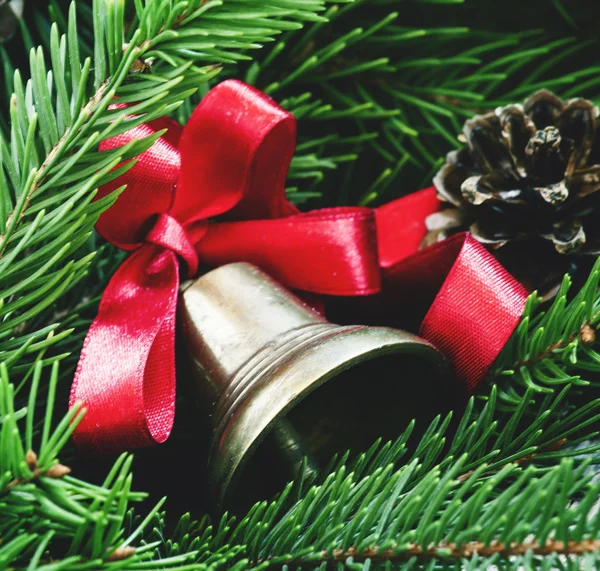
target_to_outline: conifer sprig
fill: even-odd
[[[391,562],[406,570],[434,560],[444,568],[475,563],[498,564],[539,560],[556,561],[556,555],[568,555],[580,562],[596,556],[599,516],[595,507],[600,484],[587,469],[589,462],[567,458],[550,468],[534,463],[524,466],[507,458],[497,463],[501,450],[485,455],[486,446],[465,446],[466,453],[460,454],[465,439],[486,440],[491,431],[485,428],[495,413],[489,407],[471,424],[467,413],[449,449],[443,450],[448,423],[435,420],[413,453],[406,458],[410,427],[397,442],[375,446],[352,462],[343,459],[321,483],[302,490],[291,484],[274,503],[258,502],[238,524],[226,515],[216,528],[194,525],[185,517],[171,541],[147,531],[160,509],[160,503],[129,533],[128,503],[144,497],[132,491],[131,456],[123,455],[99,487],[72,478],[57,459],[80,415],[75,409],[52,429],[53,396],[58,378],[58,365],[51,366],[49,405],[36,431],[35,404],[45,368],[41,361],[35,366],[28,409],[14,409],[14,393],[4,366],[0,380],[0,465],[2,476],[0,483],[0,560],[20,568],[19,561],[35,561],[43,569],[154,569],[167,568],[256,569],[280,566],[284,563],[311,567],[338,562],[350,568],[366,568],[372,564]],[[477,424],[481,435],[472,433]]]
[[[84,413],[76,407],[57,423],[53,422],[54,396],[58,380],[58,363],[46,367],[40,361],[33,367],[28,407],[15,409],[14,388],[10,383],[6,366],[0,364],[0,569],[82,570],[95,569],[140,569],[153,555],[154,545],[138,546],[140,534],[160,509],[161,501],[132,533],[124,534],[130,502],[140,501],[146,495],[132,491],[131,455],[122,455],[99,487],[69,476],[70,469],[58,462],[58,456]],[[162,559],[160,568],[191,569],[189,562],[194,556],[193,552]],[[42,412],[41,424],[36,420],[36,403],[41,383],[49,385],[46,410]],[[59,552],[55,555],[53,546],[58,546]]]
[[[259,53],[250,65],[240,63],[234,73],[264,90],[312,128],[307,143],[314,142],[311,160],[293,167],[291,174],[300,191],[300,200],[322,191],[327,202],[375,204],[428,184],[447,152],[460,146],[458,138],[464,121],[473,114],[488,111],[501,104],[518,103],[541,86],[574,96],[596,88],[597,76],[594,66],[563,72],[556,71],[567,58],[592,48],[590,42],[570,36],[572,29],[568,29],[563,37],[554,37],[543,30],[526,30],[510,33],[500,33],[444,24],[443,16],[436,20],[435,14],[446,2],[408,1],[400,7],[378,0],[361,0],[343,5],[333,4],[325,14],[329,23],[316,22],[298,31],[285,32],[271,49]],[[439,25],[422,26],[405,24],[421,4],[430,4],[431,21]]]
[[[600,522],[594,506],[600,488],[585,473],[585,463],[575,467],[572,461],[567,460],[543,474],[533,466],[523,470],[513,463],[483,480],[484,465],[465,480],[458,479],[464,468],[461,458],[444,470],[437,467],[428,471],[416,486],[410,486],[413,471],[420,469],[417,459],[397,470],[391,465],[376,469],[360,480],[353,472],[337,471],[320,486],[312,489],[291,508],[280,513],[286,497],[273,504],[258,503],[240,523],[219,526],[220,542],[246,545],[250,569],[262,563],[317,566],[323,562],[340,562],[363,568],[364,561],[405,563],[404,568],[411,568],[418,560],[422,564],[433,560],[455,562],[482,556],[498,564],[513,557],[595,553],[600,545],[595,539]]]
[[[124,3],[95,0],[93,8],[94,38],[93,57],[80,58],[75,4],[71,6],[63,35],[57,22],[51,26],[48,54],[41,48],[30,51],[30,79],[25,83],[18,69],[14,75],[14,90],[10,104],[10,134],[0,134],[0,359],[14,367],[19,361],[26,370],[29,357],[67,336],[68,330],[58,331],[60,322],[46,322],[42,328],[32,323],[86,273],[92,256],[80,253],[100,213],[111,205],[118,193],[93,202],[97,188],[133,166],[132,161],[115,170],[119,162],[136,157],[154,142],[153,136],[110,151],[97,152],[99,142],[145,122],[173,112],[181,103],[219,71],[220,65],[247,58],[246,52],[267,42],[278,32],[299,27],[304,20],[320,20],[321,0],[305,0],[291,7],[286,0],[274,0],[266,7],[259,0],[164,2],[157,0],[136,1],[133,20],[126,29]],[[149,61],[157,73],[139,73]],[[117,97],[127,108],[109,106]],[[235,24],[229,22],[236,13]]]
[[[548,310],[540,307],[541,300],[534,294],[530,297],[519,326],[496,362],[492,376],[498,380],[502,379],[500,395],[507,407],[517,407],[522,400],[526,391],[530,394],[552,394],[564,386],[581,387],[592,385],[599,387],[594,374],[600,371],[600,347],[596,334],[600,317],[600,299],[598,295],[598,287],[600,279],[600,260],[595,265],[586,283],[572,299],[568,299],[572,281],[568,274],[564,277],[560,290]]]

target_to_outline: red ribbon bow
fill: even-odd
[[[469,390],[477,385],[517,325],[528,294],[473,237],[463,234],[417,252],[424,230],[423,218],[439,206],[432,187],[378,208],[334,208],[301,213],[285,199],[284,186],[295,143],[295,119],[264,94],[236,80],[227,80],[212,89],[201,102],[185,127],[165,118],[141,126],[102,144],[103,149],[113,148],[164,129],[168,129],[125,175],[100,190],[101,197],[126,183],[127,187],[111,208],[100,217],[96,228],[109,242],[134,253],[120,266],[105,290],[98,313],[87,334],[73,384],[70,405],[81,400],[88,411],[74,434],[78,445],[95,451],[110,452],[145,446],[168,439],[174,419],[175,383],[174,345],[176,308],[179,285],[179,259],[183,260],[190,276],[196,273],[199,261],[209,267],[237,261],[253,262],[292,289],[333,296],[369,296],[390,313],[415,304],[428,309],[419,333],[438,347],[454,365],[458,377]]]

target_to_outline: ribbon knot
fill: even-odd
[[[416,250],[425,230],[424,217],[438,207],[433,188],[425,189],[376,210],[365,208],[334,208],[301,213],[285,199],[285,178],[295,149],[295,119],[261,92],[236,80],[221,82],[205,96],[184,128],[167,118],[150,122],[102,143],[101,151],[164,131],[152,147],[138,157],[137,163],[118,179],[100,189],[99,198],[126,184],[114,205],[99,218],[96,229],[113,244],[132,253],[113,276],[102,297],[98,314],[87,333],[72,388],[70,404],[81,401],[88,411],[73,436],[79,446],[93,451],[114,452],[165,441],[172,429],[175,400],[175,318],[179,285],[179,258],[185,262],[190,277],[198,271],[199,259],[206,268],[243,260],[255,264],[289,287],[309,293],[349,298],[347,321],[353,321],[358,313],[358,297],[367,298],[367,321],[381,314],[386,324],[397,325],[401,314],[417,308],[423,322],[420,334],[439,346],[454,365],[461,383],[471,389],[478,384],[517,324],[528,293],[470,236],[460,235],[421,251]]]
[[[174,218],[168,214],[160,214],[153,227],[146,237],[146,242],[160,246],[175,253],[183,259],[187,266],[187,272],[189,277],[195,275],[198,269],[198,256],[185,228]],[[196,225],[198,229],[206,229],[206,222],[204,225],[198,224]]]

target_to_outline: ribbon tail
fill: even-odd
[[[396,323],[421,323],[419,334],[440,349],[454,366],[457,378],[470,394],[480,383],[520,321],[528,295],[526,288],[506,271],[490,252],[469,234],[463,233],[419,250],[422,240],[426,233],[425,218],[440,208],[434,187],[429,187],[380,207],[376,212],[379,254],[382,272],[382,293],[378,298],[375,309],[380,312],[385,309]]]
[[[440,290],[423,321],[420,332],[423,337],[437,346],[454,365],[458,377],[464,380],[468,392],[472,392],[483,378],[507,342],[520,320],[529,294],[524,286],[509,274],[491,254],[471,235],[457,236],[455,241],[462,244],[457,257]],[[452,248],[452,243],[444,248]]]
[[[454,367],[457,376],[469,394],[476,389],[515,329],[523,312],[528,295],[527,290],[471,235],[462,233],[424,249],[384,269],[384,299],[401,294],[403,299],[411,299],[415,306],[426,310],[420,329],[420,335],[442,351]]]
[[[175,318],[179,283],[178,264],[175,254],[154,245],[145,245],[128,258],[114,275],[104,293],[97,316],[87,334],[71,390],[70,407],[80,401],[86,409],[86,414],[74,433],[74,439],[77,445],[93,452],[113,453],[163,442],[169,437],[174,419],[175,391],[175,359],[174,354]]]

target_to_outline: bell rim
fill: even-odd
[[[443,354],[430,343],[408,332],[387,327],[361,326],[334,326],[329,331],[329,336],[320,336],[314,344],[303,344],[301,355],[295,356],[300,350],[288,354],[288,361],[309,361],[310,357],[319,354],[329,357],[317,363],[320,373],[308,375],[299,369],[292,369],[288,380],[301,384],[301,390],[291,395],[284,404],[271,414],[269,419],[258,426],[247,419],[256,420],[260,407],[256,394],[275,390],[268,380],[253,394],[253,398],[242,402],[237,410],[230,411],[227,421],[222,429],[214,431],[209,462],[210,483],[217,508],[223,510],[236,487],[244,467],[273,428],[275,424],[315,390],[344,371],[358,364],[370,361],[387,355],[404,354],[423,358],[434,365],[438,383],[451,382],[451,369]],[[232,441],[240,431],[239,427],[245,425],[253,428],[253,436],[245,436],[246,445],[233,458],[222,451],[233,447]],[[332,362],[326,348],[340,344],[345,347]],[[362,349],[349,358],[352,352],[348,344],[356,337]]]

